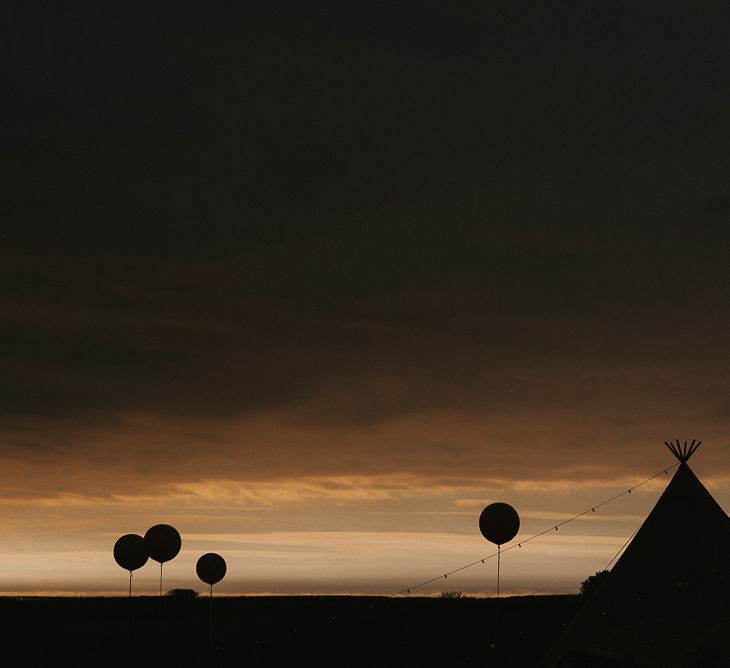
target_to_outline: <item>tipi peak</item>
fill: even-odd
[[[702,441],[696,441],[694,438],[689,445],[686,440],[682,445],[679,439],[676,439],[676,446],[675,443],[665,441],[665,444],[680,462],[683,463],[687,462],[692,455],[698,448],[701,445]]]

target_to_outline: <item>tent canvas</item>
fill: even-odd
[[[677,453],[681,463],[675,474],[653,509],[611,572],[581,609],[540,664],[540,668],[591,666],[677,666],[730,665],[722,663],[701,663],[716,657],[730,662],[730,519],[689,467],[687,451]]]

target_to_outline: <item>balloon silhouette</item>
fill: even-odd
[[[225,575],[227,570],[225,561],[218,553],[206,553],[199,558],[196,564],[196,573],[201,580],[210,586],[210,646],[211,652],[215,652],[213,605],[213,585],[221,581]]]
[[[144,539],[148,556],[161,564],[171,560],[176,557],[181,548],[181,538],[179,533],[174,527],[164,524],[159,524],[153,526],[146,531]]]
[[[519,530],[520,524],[519,516],[516,510],[508,504],[500,502],[496,502],[485,507],[480,516],[479,521],[479,527],[482,534],[487,540],[500,546],[514,538]]]
[[[498,546],[497,561],[497,586],[496,590],[497,602],[495,609],[495,620],[494,637],[491,647],[496,648],[499,641],[499,614],[500,580],[501,545],[513,539],[516,535],[520,526],[520,520],[517,512],[511,505],[501,502],[497,502],[488,505],[483,510],[479,518],[479,527],[484,538]]]
[[[199,578],[205,583],[211,586],[221,581],[225,575],[227,570],[225,561],[218,553],[206,553],[199,558],[196,564],[196,572]]]
[[[154,560],[160,563],[160,595],[162,595],[163,584],[162,569],[163,563],[171,560],[180,552],[182,540],[179,533],[174,527],[164,524],[158,524],[149,528],[145,534],[144,539],[148,555]]]
[[[144,538],[136,534],[127,534],[120,537],[116,542],[113,549],[114,558],[117,564],[124,569],[131,572],[140,568],[148,561],[148,555]]]

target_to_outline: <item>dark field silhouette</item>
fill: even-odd
[[[533,668],[581,605],[579,596],[543,596],[503,598],[500,603],[501,647],[490,648],[494,623],[495,599],[458,599],[358,597],[263,597],[214,598],[216,652],[211,655],[209,629],[210,602],[205,595],[197,599],[167,596],[124,598],[0,598],[5,665],[24,666],[200,666],[489,666]],[[132,613],[131,643],[127,634],[129,605]]]

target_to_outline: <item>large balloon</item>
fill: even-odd
[[[114,558],[119,566],[131,572],[140,568],[147,562],[148,556],[144,538],[136,534],[127,534],[120,537],[116,542],[113,549]]]
[[[144,537],[147,553],[152,559],[160,563],[166,562],[172,560],[179,552],[181,548],[181,538],[179,533],[174,527],[164,524],[159,524],[153,526],[147,530]]]
[[[198,576],[202,581],[211,586],[221,581],[225,575],[227,570],[225,561],[218,553],[206,553],[199,558],[196,565],[196,572]]]
[[[496,502],[485,507],[480,516],[479,521],[479,527],[482,534],[487,540],[498,545],[501,545],[513,539],[516,535],[520,526],[520,521],[518,513],[513,507],[508,504],[500,502]]]

